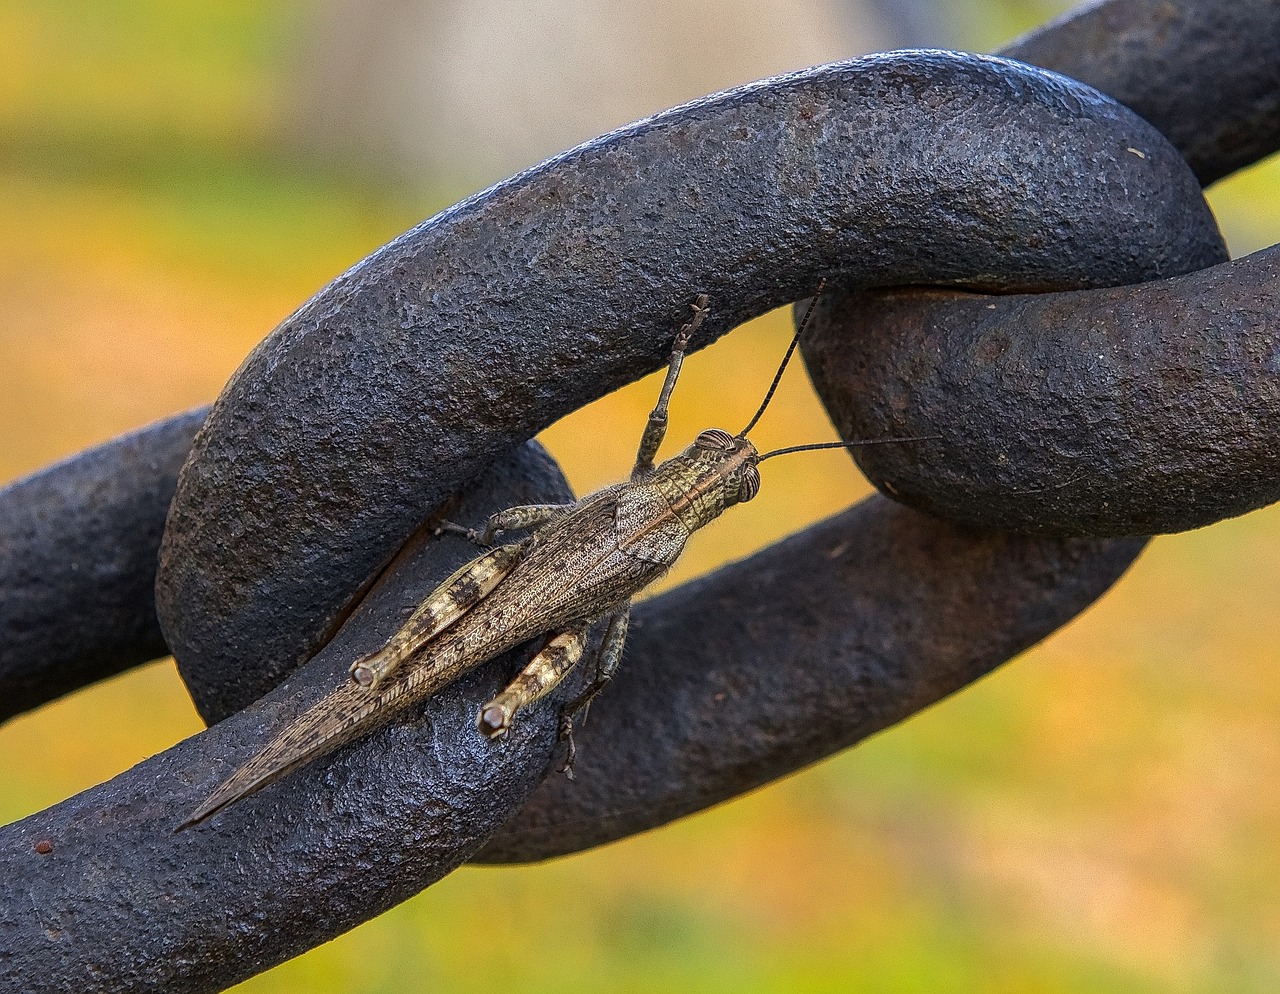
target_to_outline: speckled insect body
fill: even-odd
[[[308,710],[220,785],[181,827],[190,826],[325,753],[368,732],[488,660],[535,637],[551,636],[548,642],[503,691],[478,710],[478,731],[492,740],[505,734],[517,713],[555,688],[582,657],[590,625],[608,619],[596,677],[565,709],[560,729],[569,743],[568,770],[573,760],[572,723],[610,678],[620,660],[632,597],[666,572],[678,559],[689,536],[732,506],[755,497],[761,482],[756,464],[763,458],[746,438],[773,394],[777,378],[752,422],[737,436],[716,428],[702,432],[685,451],[654,467],[654,458],[666,432],[668,404],[690,339],[708,313],[708,298],[701,294],[692,305],[693,318],[677,333],[664,385],[644,432],[630,480],[596,492],[573,504],[516,507],[496,513],[480,532],[448,523],[440,529],[488,546],[499,533],[528,529],[525,539],[489,548],[438,586],[382,648],[353,662],[348,680]]]

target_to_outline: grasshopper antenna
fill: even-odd
[[[813,295],[767,392],[760,407],[745,428],[737,434],[737,438],[744,438],[762,417],[776,390],[802,335],[808,326],[817,302],[826,286],[826,278],[824,277]]]
[[[881,438],[847,442],[832,442],[807,444],[787,447],[774,450],[761,455],[756,462],[762,462],[767,459],[777,456],[797,452],[839,448],[846,449],[870,445],[883,444],[905,443],[941,439],[943,435],[927,435],[899,437]]]

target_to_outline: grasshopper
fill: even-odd
[[[690,340],[708,315],[708,296],[701,293],[691,305],[693,316],[677,333],[658,400],[648,419],[629,481],[604,488],[573,504],[518,506],[494,514],[481,531],[446,523],[437,532],[460,534],[486,549],[433,591],[382,648],[351,663],[349,679],[309,709],[215,789],[180,828],[193,825],[304,764],[368,732],[492,658],[530,640],[550,635],[549,640],[504,690],[478,710],[477,730],[491,741],[506,734],[516,714],[554,689],[582,657],[590,625],[608,619],[595,678],[563,709],[560,730],[569,747],[564,769],[572,777],[574,721],[612,678],[621,658],[632,598],[674,565],[691,534],[759,492],[759,462],[789,452],[867,443],[825,443],[781,449],[761,455],[747,437],[767,407],[814,309],[816,293],[755,416],[736,436],[716,427],[701,432],[686,450],[655,467],[653,462],[666,433],[669,402]],[[499,533],[528,531],[523,540],[492,546]]]

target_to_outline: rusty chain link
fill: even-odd
[[[1078,83],[1009,62],[940,53],[904,53],[809,71],[691,104],[568,153],[413,229],[324,290],[257,348],[208,416],[198,411],[96,450],[0,491],[1,717],[172,648],[202,715],[220,724],[106,783],[3,830],[0,909],[19,908],[24,890],[74,929],[75,943],[43,942],[29,916],[0,912],[0,983],[13,989],[202,991],[220,988],[324,941],[402,900],[467,860],[542,859],[620,837],[720,801],[853,743],[959,688],[1053,631],[1107,589],[1144,546],[1138,535],[1190,527],[1274,501],[1275,270],[1270,251],[1230,264],[1198,187],[1280,146],[1280,4],[1109,0],[1013,46],[1006,54],[1074,75],[1138,110],[1150,124]],[[395,628],[403,604],[425,593],[469,553],[459,542],[424,540],[423,519],[562,497],[565,483],[537,445],[519,444],[565,413],[662,364],[674,320],[694,290],[711,293],[717,308],[698,347],[747,318],[810,292],[821,275],[838,276],[805,359],[842,433],[943,435],[924,464],[886,446],[860,460],[881,488],[945,518],[1049,535],[971,530],[875,498],[733,566],[645,603],[637,612],[624,670],[582,736],[578,784],[542,777],[556,748],[553,709],[541,709],[497,750],[474,735],[472,705],[515,664],[498,659],[407,718],[176,838],[171,829],[209,787]],[[57,860],[34,855],[34,840],[57,837]],[[158,605],[149,595],[159,546]]]

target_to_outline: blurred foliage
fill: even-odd
[[[998,674],[866,745],[745,799],[646,836],[545,866],[507,870],[466,869],[380,919],[243,986],[242,991],[374,992],[505,983],[527,991],[939,991],[1027,992],[1272,991],[1280,984],[1280,798],[1266,787],[1280,772],[1273,602],[1280,566],[1264,552],[1280,535],[1274,510],[1157,542],[1113,594],[1066,630]],[[444,204],[458,191],[397,189],[295,159],[277,138],[293,52],[310,12],[303,2],[0,0],[0,461],[0,480],[9,480],[89,444],[212,397],[255,341],[331,276]],[[0,786],[0,816],[13,820],[112,775],[201,727],[169,663],[158,663],[81,693],[0,728],[0,745],[11,758]],[[844,455],[825,453],[771,463],[761,497],[698,539],[672,582],[764,544],[868,492]],[[693,358],[677,395],[671,437],[677,444],[710,423],[736,427],[751,412],[787,339],[786,315],[773,314]],[[545,433],[580,490],[624,474],[657,384],[652,379],[614,395]],[[1269,243],[1280,226],[1280,177],[1275,159],[1217,186],[1210,196],[1237,255]],[[949,16],[965,46],[987,50],[1061,10],[1060,4],[956,0]],[[764,446],[833,437],[815,399],[794,374],[759,432]]]

